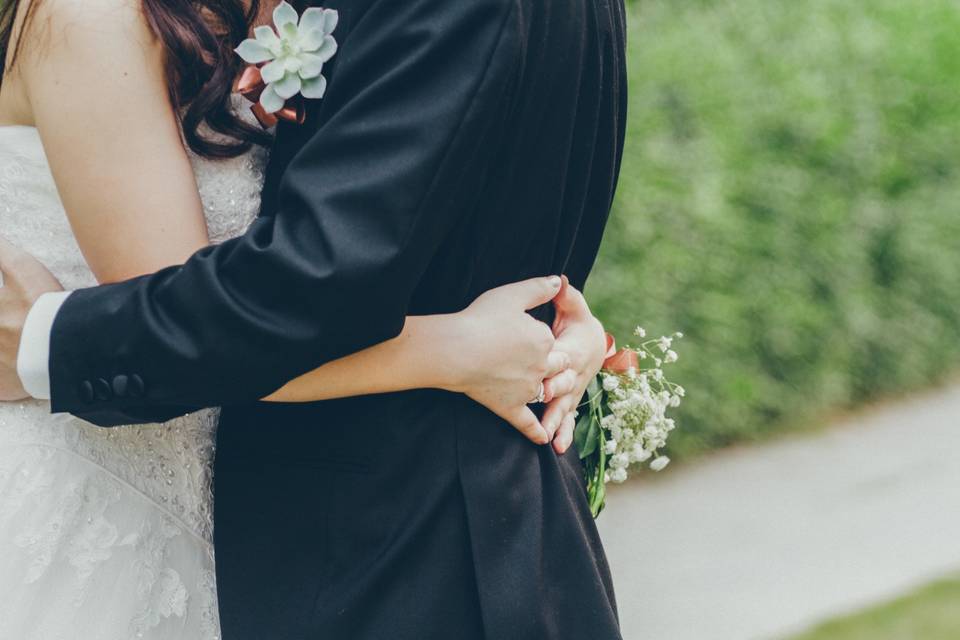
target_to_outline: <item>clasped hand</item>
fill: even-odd
[[[0,287],[0,401],[14,401],[28,397],[17,374],[17,359],[21,336],[26,318],[35,301],[44,293],[61,290],[61,285],[51,273],[37,260],[0,237],[0,271],[3,277],[3,283]]]
[[[563,277],[533,279],[497,288],[483,294],[460,315],[474,325],[464,330],[463,335],[479,337],[464,345],[459,356],[469,363],[465,378],[456,390],[463,392],[498,415],[536,444],[552,443],[558,454],[566,453],[573,441],[577,407],[590,382],[600,369],[606,352],[604,328],[592,314],[582,295]],[[553,301],[557,316],[552,328],[530,316],[526,311]],[[544,385],[545,409],[541,420],[528,405],[538,394],[541,381]]]

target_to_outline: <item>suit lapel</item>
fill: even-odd
[[[309,100],[306,105],[307,117],[303,126],[281,121],[277,126],[274,142],[271,148],[271,157],[267,167],[261,206],[260,216],[271,216],[275,214],[278,203],[279,186],[286,168],[299,151],[314,134],[323,122],[323,100]],[[330,0],[323,2],[301,0],[293,4],[301,14],[308,7],[320,7],[338,10],[339,22],[334,34],[341,49],[324,67],[324,73],[329,83],[334,82],[338,60],[348,40],[349,34],[356,19],[362,12],[361,5],[366,6],[369,2],[354,0]]]

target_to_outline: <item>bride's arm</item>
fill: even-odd
[[[181,141],[179,127],[167,93],[161,47],[149,31],[137,0],[46,0],[38,5],[25,35],[21,55],[8,78],[12,88],[22,88],[45,149],[62,200],[82,252],[99,282],[114,282],[179,264],[209,242],[193,171]]]
[[[521,401],[533,397],[533,390],[524,386],[529,380],[538,381],[556,372],[537,372],[533,375],[519,367],[527,358],[521,355],[535,350],[542,339],[543,324],[531,319],[527,322],[509,314],[553,297],[553,288],[542,278],[489,290],[463,312],[446,315],[409,317],[401,335],[396,338],[325,365],[292,381],[265,399],[276,402],[305,402],[421,388],[437,388],[464,393],[491,409],[497,406],[496,395],[516,387],[521,389]],[[572,443],[576,408],[589,382],[599,370],[607,350],[603,327],[593,316],[580,293],[567,284],[556,298],[557,318],[554,328],[565,356],[557,367],[570,366],[545,382],[545,397],[548,407],[540,425],[528,415],[526,424],[532,440],[540,427],[546,431],[558,453],[564,453]]]
[[[114,282],[178,264],[208,243],[201,205],[189,160],[184,150],[164,79],[162,53],[143,21],[138,2],[124,0],[48,0],[40,5],[20,61],[7,79],[23,88],[44,145],[63,201],[83,254],[100,282]],[[492,409],[532,439],[542,442],[548,437],[524,403],[535,396],[541,379],[563,372],[567,359],[551,352],[553,340],[548,328],[527,316],[523,310],[549,301],[559,290],[543,278],[488,293],[462,314],[409,319],[404,333],[395,340],[332,363],[284,387],[271,399],[287,401],[314,400],[429,387],[464,392]],[[569,384],[569,374],[553,381],[554,392],[561,395]]]
[[[571,390],[578,372],[569,369],[570,354],[555,354],[553,366],[537,365],[554,345],[553,335],[547,327],[523,312],[551,301],[561,290],[548,278],[535,278],[489,290],[461,313],[408,317],[402,333],[396,338],[327,364],[292,381],[265,399],[274,402],[305,402],[421,388],[433,388],[465,393],[489,407],[488,395],[508,393],[518,394],[520,404],[536,396],[540,382],[546,380],[544,392],[546,402]],[[591,344],[575,346],[588,351],[601,346],[601,335]]]

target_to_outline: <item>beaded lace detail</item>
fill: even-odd
[[[211,640],[219,637],[213,567],[211,468],[218,411],[204,410],[162,425],[101,429],[66,415],[51,415],[48,402],[0,403],[0,638],[31,640],[94,638],[109,640],[187,638]],[[27,127],[0,127],[0,234],[40,259],[68,290],[96,285],[67,222],[37,131]],[[243,233],[258,213],[267,152],[259,147],[240,157],[220,162],[191,156],[212,242],[220,242]]]

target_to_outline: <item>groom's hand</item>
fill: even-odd
[[[12,401],[28,397],[17,374],[17,358],[24,324],[31,307],[42,294],[63,289],[55,277],[37,260],[0,237],[0,271],[3,279],[0,288],[0,401]]]

